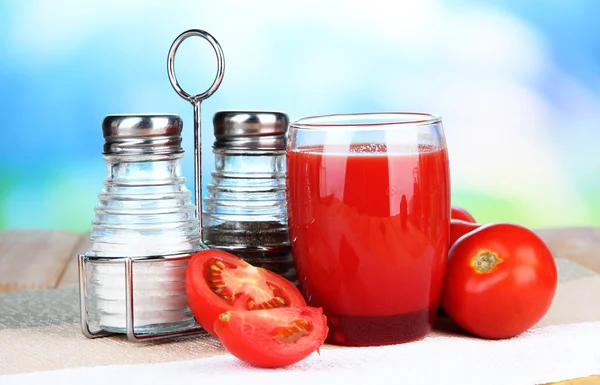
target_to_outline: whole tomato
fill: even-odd
[[[480,224],[466,221],[457,219],[451,219],[450,230],[449,247],[451,248],[456,241],[461,237],[466,234],[480,227],[482,225]]]
[[[442,306],[451,319],[459,326],[469,332],[480,337],[494,339],[509,338],[524,332],[538,322],[547,312],[552,302],[557,284],[557,269],[551,253],[543,241],[532,231],[519,225],[504,223],[484,225],[458,240],[450,250],[442,296]]]
[[[456,219],[474,223],[476,223],[476,221],[474,217],[465,209],[461,207],[457,206],[452,206],[451,209],[451,219]]]

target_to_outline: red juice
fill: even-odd
[[[347,148],[302,147],[287,153],[287,195],[290,235],[300,287],[309,305],[323,307],[330,327],[328,342],[352,346],[390,344],[410,341],[424,337],[430,330],[439,304],[449,238],[450,190],[447,150],[423,145],[389,150],[385,145],[356,145]]]

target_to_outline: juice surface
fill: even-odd
[[[287,153],[288,182],[288,210],[291,242],[301,289],[310,305],[322,307],[335,324],[336,317],[356,319],[363,317],[392,317],[406,315],[415,323],[414,318],[431,322],[439,301],[448,246],[450,203],[448,161],[446,150],[423,145],[389,151],[385,145],[359,145],[343,148],[304,147]]]

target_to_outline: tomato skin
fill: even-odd
[[[257,367],[272,368],[290,365],[303,359],[318,349],[325,341],[328,331],[326,318],[321,308],[307,307],[288,307],[265,310],[249,311],[228,311],[215,320],[214,329],[223,346],[233,355],[239,359]],[[288,340],[283,339],[277,330],[297,330],[302,329],[299,334],[290,336]],[[299,320],[308,321],[310,326],[306,329],[296,328]]]
[[[211,335],[215,335],[213,327],[216,319],[223,313],[229,310],[251,310],[246,307],[248,296],[246,292],[238,292],[241,298],[233,303],[227,301],[213,290],[208,282],[206,269],[212,261],[220,261],[239,270],[244,278],[252,281],[240,290],[249,291],[254,286],[273,294],[273,290],[265,287],[267,283],[277,288],[277,293],[286,298],[286,306],[306,306],[306,302],[299,290],[288,280],[268,270],[252,266],[240,258],[224,251],[216,250],[203,250],[193,255],[188,264],[186,272],[186,294],[190,308],[197,322]]]
[[[482,226],[480,224],[466,221],[457,219],[451,219],[450,232],[449,247],[451,248],[456,241],[461,237],[466,234]]]
[[[452,206],[451,209],[451,219],[456,219],[465,221],[473,223],[477,223],[477,222],[473,216],[465,209],[461,207],[457,206]]]
[[[479,337],[494,339],[510,338],[525,331],[537,323],[547,312],[553,300],[557,284],[557,269],[550,251],[542,240],[533,231],[518,225],[505,223],[485,224],[458,240],[450,250],[442,297],[442,306],[451,319],[463,329]],[[501,261],[486,272],[478,271],[472,264],[483,260],[475,258],[479,255],[491,256],[494,252]]]

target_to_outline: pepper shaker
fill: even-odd
[[[266,111],[218,111],[213,118],[215,140],[213,147],[215,159],[215,169],[212,175],[212,181],[207,185],[208,194],[204,201],[204,210],[202,216],[202,231],[204,243],[211,248],[224,250],[238,256],[254,266],[266,268],[296,283],[296,275],[290,245],[287,222],[286,199],[286,168],[285,157],[289,119],[285,113]]]

